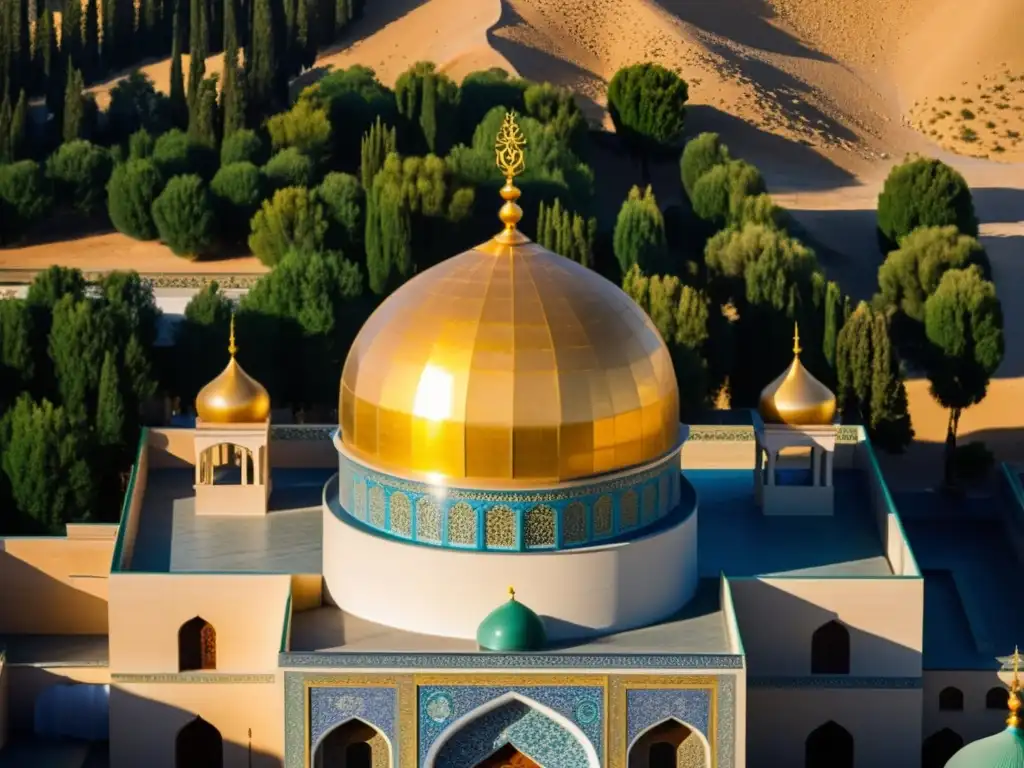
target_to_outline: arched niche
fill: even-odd
[[[178,733],[175,740],[175,768],[223,768],[223,740],[218,729],[200,717],[196,717],[183,727]]]
[[[475,768],[542,768],[537,763],[510,744],[507,744],[480,762],[476,764]]]
[[[508,745],[539,766],[558,765],[562,768],[601,768],[601,762],[591,742],[575,723],[559,713],[515,692],[510,692],[476,708],[454,721],[431,743],[422,768],[474,768],[487,760],[500,749]]]
[[[832,620],[819,627],[812,635],[811,648],[811,674],[845,675],[850,673],[850,637],[848,629],[838,621]]]
[[[667,718],[641,732],[628,747],[627,768],[708,768],[712,765],[710,746],[701,733],[695,728],[675,718]]]
[[[184,672],[188,671],[215,670],[217,661],[216,631],[212,625],[201,617],[197,616],[181,625],[178,634],[178,649],[179,671]]]
[[[1007,688],[999,686],[988,690],[985,699],[985,708],[991,710],[1003,710],[1007,709],[1009,696],[1009,692]]]
[[[960,735],[947,727],[926,738],[922,746],[922,768],[944,768],[951,757],[964,746],[964,740]]]
[[[844,727],[830,720],[810,733],[805,743],[805,768],[854,768],[854,738]]]
[[[199,463],[197,469],[198,483],[208,485],[243,485],[260,484],[262,461],[261,463],[262,448],[259,456],[254,457],[253,450],[249,447],[228,442],[220,442],[201,449],[199,453]]]
[[[958,688],[950,686],[943,689],[939,694],[938,706],[940,711],[962,711],[964,708],[964,693]]]
[[[314,746],[313,753],[312,768],[389,768],[392,764],[391,746],[384,734],[373,726],[358,718],[352,718],[337,725],[322,735]]]

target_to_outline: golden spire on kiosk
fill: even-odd
[[[498,134],[495,147],[496,155],[496,165],[504,174],[506,182],[500,191],[500,195],[505,201],[499,213],[499,217],[505,225],[505,230],[494,238],[495,242],[505,245],[519,244],[528,242],[528,238],[516,229],[517,223],[521,220],[523,213],[516,201],[522,192],[513,184],[514,178],[525,171],[525,158],[523,149],[526,145],[526,139],[516,121],[515,113],[511,111],[506,114]]]
[[[1010,713],[1006,722],[1008,727],[1013,728],[1018,728],[1020,720],[1018,713],[1021,707],[1021,703],[1019,695],[1021,689],[1020,674],[1020,666],[1021,656],[1017,647],[1015,647],[1014,653],[1011,658],[1012,662],[1013,676],[1011,682],[1008,700],[1008,708]]]
[[[228,349],[230,357],[235,358],[237,352],[237,348],[235,340],[235,313],[232,309],[230,320],[229,344]]]
[[[516,594],[513,586],[509,586],[508,589],[508,593],[510,600],[514,601],[515,599],[515,594]]]
[[[802,351],[800,343],[798,322],[794,322],[794,341],[793,350],[794,356],[798,357]]]
[[[215,424],[244,423],[262,423],[270,417],[270,398],[266,389],[242,369],[236,358],[235,315],[233,311],[231,317],[228,351],[230,357],[227,365],[221,373],[201,389],[196,398],[195,407],[199,418],[208,423]]]

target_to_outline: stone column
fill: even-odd
[[[775,486],[776,484],[775,470],[776,466],[776,456],[774,450],[768,450],[767,467],[768,480],[767,484],[770,486]]]
[[[832,451],[825,451],[825,476],[824,481],[826,487],[832,487],[833,483],[833,461],[834,455]]]
[[[821,457],[822,449],[816,446],[812,446],[811,452],[812,462],[812,486],[817,487],[822,484],[821,461]]]

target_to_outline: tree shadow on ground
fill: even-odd
[[[888,485],[893,493],[941,487],[943,480],[944,442],[915,439],[903,454],[892,454],[876,449],[876,454]],[[994,453],[996,464],[991,473],[980,483],[974,485],[975,490],[991,491],[996,488],[999,480],[999,463],[1006,462],[1016,465],[1024,465],[1024,427],[1006,427],[997,429],[982,429],[958,434],[957,445],[965,445],[972,442],[982,442]]]
[[[1020,189],[1001,187],[979,187],[971,190],[980,224],[1008,223],[1024,222],[1024,189]]]
[[[771,23],[778,17],[770,3],[765,0],[717,0],[713,2],[693,2],[689,0],[658,0],[658,5],[681,21],[695,27],[704,32],[762,52],[821,61],[832,62],[832,58],[805,45],[791,33]]]
[[[853,174],[837,165],[812,146],[771,132],[712,106],[706,105],[695,105],[687,108],[686,129],[688,138],[707,131],[716,132],[729,147],[732,154],[758,166],[765,178],[772,193],[824,190],[850,186],[857,182]]]
[[[318,58],[332,55],[351,47],[375,34],[391,23],[419,8],[427,0],[390,0],[384,3],[372,2],[364,4],[362,16],[349,24],[342,35],[329,46],[318,51]]]
[[[787,209],[792,219],[791,232],[815,251],[819,262],[828,279],[837,281],[844,293],[848,294],[854,302],[871,299],[877,289],[877,272],[883,261],[875,239],[876,213],[870,209],[836,210],[811,210]]]

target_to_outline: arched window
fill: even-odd
[[[922,768],[944,768],[952,756],[964,746],[964,739],[953,731],[947,728],[932,735],[923,742],[922,749]]]
[[[215,727],[198,716],[190,722],[178,732],[175,742],[175,768],[223,768],[223,748],[221,734]]]
[[[216,670],[216,633],[212,625],[203,619],[197,616],[182,625],[179,630],[178,639],[179,671]]]
[[[345,764],[346,768],[372,768],[372,749],[369,743],[364,742],[350,743],[346,748],[345,753]]]
[[[996,687],[991,689],[986,693],[985,702],[986,709],[995,710],[1002,710],[1007,708],[1009,695],[1008,690],[1003,687]]]
[[[818,628],[812,636],[811,655],[811,674],[819,674],[844,675],[850,673],[850,638],[848,629],[838,621],[832,620]]]
[[[649,749],[648,768],[676,768],[676,748],[672,743],[662,741],[652,744]]]
[[[854,768],[854,741],[852,735],[844,728],[833,721],[829,721],[812,732],[808,737],[805,744],[805,768]]]
[[[939,709],[942,711],[962,711],[964,708],[964,696],[961,690],[955,687],[947,687],[940,692],[939,697]]]

